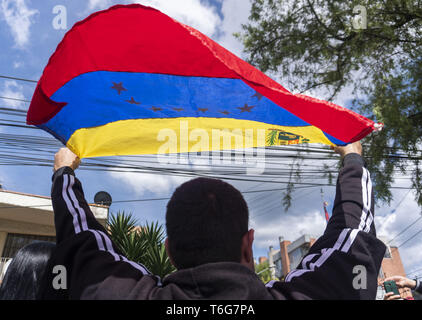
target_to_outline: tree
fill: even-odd
[[[112,240],[125,257],[132,261],[143,264],[148,270],[162,278],[176,270],[174,269],[166,252],[165,247],[163,242],[164,238],[164,231],[162,225],[159,225],[158,222],[147,223],[142,227],[137,227],[138,223],[131,213],[119,212],[115,215],[112,215],[108,224],[108,229]]]
[[[243,28],[243,32],[237,35],[243,42],[249,62],[264,72],[269,72],[292,91],[301,93],[324,92],[325,99],[332,100],[344,89],[351,89],[354,98],[350,106],[353,110],[377,121],[384,123],[384,129],[379,133],[368,136],[364,141],[369,168],[374,179],[374,191],[377,199],[388,203],[392,200],[391,186],[397,173],[409,174],[418,204],[422,206],[422,180],[420,164],[422,153],[420,146],[422,139],[422,1],[416,0],[253,0],[249,21]]]
[[[255,271],[260,278],[264,283],[266,283],[271,280],[272,280],[271,271],[269,267],[269,263],[268,260],[259,264],[255,264]]]

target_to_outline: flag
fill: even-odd
[[[330,218],[329,214],[327,210],[328,202],[325,202],[324,200],[323,204],[325,216],[325,217],[327,224]]]
[[[97,12],[77,23],[68,31],[49,60],[37,85],[27,115],[27,123],[36,126],[50,133],[82,158],[99,156],[164,153],[233,149],[237,146],[252,147],[306,143],[320,143],[328,145],[344,145],[361,139],[378,127],[374,122],[352,111],[329,102],[290,92],[267,76],[192,27],[183,24],[153,8],[135,4],[114,6],[106,10]],[[227,144],[215,143],[211,140],[215,132],[219,132],[223,138],[245,138]],[[162,148],[171,140],[176,147]],[[203,141],[199,150],[197,144],[200,139],[209,141]]]

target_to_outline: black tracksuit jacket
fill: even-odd
[[[84,197],[81,184],[70,167],[65,167],[58,170],[53,174],[52,199],[54,210],[57,241],[57,248],[51,259],[41,297],[45,299],[169,299],[211,299],[215,300],[230,299],[236,300],[279,299],[376,299],[377,278],[385,250],[385,245],[377,239],[374,224],[374,208],[371,179],[362,159],[358,154],[348,154],[343,161],[343,167],[338,176],[335,202],[332,215],[324,233],[313,245],[297,267],[287,275],[285,281],[272,281],[264,285],[256,274],[240,263],[211,263],[188,269],[180,270],[162,279],[151,274],[143,265],[130,261],[120,253],[109,237],[106,230],[95,219]],[[52,284],[56,275],[52,270],[55,265],[65,266],[67,278],[66,283],[67,290],[54,288]]]

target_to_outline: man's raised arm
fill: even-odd
[[[342,156],[343,165],[337,180],[336,195],[332,215],[323,234],[313,245],[297,267],[287,275],[284,282],[275,282],[270,290],[280,290],[294,298],[301,299],[375,299],[377,287],[377,277],[385,251],[385,246],[376,236],[374,221],[374,205],[371,179],[362,157],[362,148],[359,141],[344,147],[333,147],[334,150]]]
[[[90,209],[85,199],[81,183],[75,176],[74,170],[78,167],[80,161],[78,157],[66,148],[62,148],[56,155],[51,196],[53,205],[56,233],[57,247],[50,261],[50,269],[57,265],[66,267],[67,278],[67,290],[54,288],[54,272],[49,272],[49,278],[45,282],[47,287],[43,289],[45,299],[60,299],[64,298],[77,299],[129,299],[133,287],[140,283],[141,290],[136,291],[136,297],[145,299],[153,288],[157,286],[159,278],[154,276],[142,265],[129,260],[121,254],[112,242],[105,229],[96,219]]]

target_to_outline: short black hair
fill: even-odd
[[[179,269],[191,268],[202,264],[214,262],[240,262],[241,256],[241,245],[242,237],[248,230],[248,222],[249,214],[247,205],[241,193],[231,185],[221,180],[206,178],[197,178],[184,183],[176,189],[167,205],[166,220],[166,228],[169,245],[169,250],[175,265]]]

